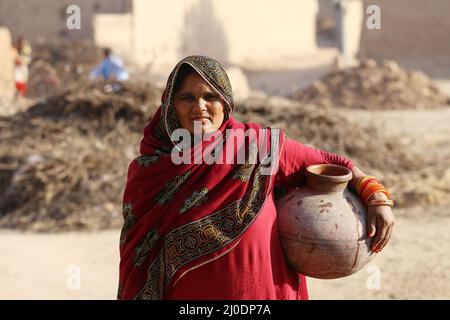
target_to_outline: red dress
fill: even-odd
[[[287,138],[281,154],[279,170],[274,179],[271,193],[265,202],[257,218],[232,249],[216,259],[187,272],[178,279],[166,292],[164,299],[203,299],[226,300],[230,299],[243,300],[303,300],[308,299],[308,294],[305,276],[297,273],[289,267],[285,261],[278,235],[273,187],[278,186],[291,187],[300,186],[305,183],[305,168],[310,165],[324,163],[338,164],[353,169],[353,162],[338,155],[309,147]]]

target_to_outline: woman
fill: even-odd
[[[373,203],[368,209],[370,235],[374,237],[372,251],[380,251],[386,245],[391,235],[394,218],[387,200],[388,192],[374,177],[368,177],[348,160],[334,154],[311,148],[284,136],[284,132],[276,129],[266,129],[254,123],[238,123],[232,116],[234,107],[230,82],[224,70],[216,60],[201,56],[191,56],[180,61],[169,76],[160,107],[145,129],[140,148],[141,155],[130,164],[124,196],[124,221],[120,242],[121,259],[118,298],[126,299],[308,299],[305,277],[291,269],[285,262],[278,236],[273,188],[300,186],[305,182],[305,167],[319,163],[331,163],[349,167],[355,175],[349,186],[360,193]],[[197,161],[175,164],[176,154],[192,151],[188,159],[193,160],[198,153],[197,147],[211,151],[210,155],[234,161],[215,162]],[[255,133],[237,142],[224,133],[226,132],[250,132]],[[189,134],[191,139],[180,144],[176,134],[180,129]],[[237,159],[242,150],[246,151],[243,162]],[[220,133],[224,138],[220,140],[220,134],[211,139],[212,133]],[[271,166],[270,175],[262,172]],[[194,141],[199,136],[208,137],[201,140]],[[267,160],[270,156],[272,160],[269,167]]]

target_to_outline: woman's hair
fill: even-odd
[[[187,77],[189,75],[196,72],[189,64],[183,63],[180,67],[177,74],[174,85],[173,92],[175,94],[180,90],[184,82],[184,81]]]

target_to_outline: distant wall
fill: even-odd
[[[339,42],[345,65],[351,65],[356,62],[355,59],[360,49],[361,33],[361,28],[363,21],[364,13],[363,2],[360,0],[348,0],[340,2],[341,14],[340,23],[338,27],[340,30],[341,38]]]
[[[134,62],[141,66],[152,66],[153,71],[165,73],[174,63],[179,57],[179,53],[183,44],[181,37],[184,21],[183,17],[184,13],[194,0],[164,0],[166,1],[133,0],[133,7],[134,29]]]
[[[128,62],[132,59],[133,53],[133,18],[132,14],[125,14],[121,15],[113,14],[97,14],[94,18],[93,24],[94,28],[94,39],[96,44],[101,47],[109,47],[114,48],[114,52]]]
[[[262,67],[270,65],[275,60],[281,60],[299,56],[306,53],[313,53],[317,50],[315,21],[318,8],[317,0],[264,0],[171,0],[161,1],[133,0],[134,26],[135,30],[134,43],[136,62],[142,65],[154,62],[155,68],[166,71],[174,66],[179,59],[189,54],[202,54],[212,56],[225,63],[251,67]]]
[[[14,88],[13,85],[13,62],[11,42],[11,37],[8,29],[0,26],[0,89],[0,96],[12,96]]]
[[[41,38],[56,37],[65,37],[69,39],[93,38],[93,25],[92,23],[94,15],[98,13],[125,13],[131,11],[131,0],[40,0],[36,1],[26,0],[0,0],[0,24],[8,27],[13,37],[24,36],[33,44]],[[70,5],[79,5],[81,12],[81,30],[68,30],[66,26],[66,20],[68,16],[65,9]]]
[[[62,37],[66,39],[94,38],[99,46],[110,46],[126,60],[131,61],[142,67],[151,67],[152,71],[166,73],[183,57],[192,54],[202,54],[211,56],[226,64],[258,69],[282,65],[289,67],[293,60],[302,61],[306,57],[314,57],[318,50],[316,40],[316,17],[318,10],[317,0],[158,0],[1,0],[0,5],[0,22],[9,28],[14,38],[24,35],[31,44],[38,42],[40,38]],[[81,10],[81,30],[68,30],[66,26],[66,7],[74,4],[79,5]]]
[[[378,4],[381,9],[381,30],[369,30],[363,25],[360,55],[370,57],[378,60],[391,59],[398,61],[404,68],[418,68],[435,77],[450,78],[450,1],[443,0],[364,0],[365,8],[371,4]]]

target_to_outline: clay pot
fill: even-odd
[[[306,187],[290,189],[276,204],[278,215],[278,226],[280,239],[287,261],[296,271],[307,276],[322,279],[333,279],[348,276],[363,268],[374,256],[370,251],[371,240],[367,236],[366,209],[357,196],[347,189],[347,184],[352,178],[352,173],[348,168],[336,165],[322,164],[308,167],[306,171],[307,179]]]

